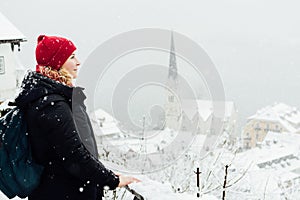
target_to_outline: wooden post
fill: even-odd
[[[193,172],[197,175],[197,186],[198,188],[197,197],[200,198],[200,192],[199,194],[200,188],[200,177],[198,176],[202,173],[199,171],[199,168],[197,168],[197,172]]]
[[[228,168],[230,166],[226,165],[225,168],[225,174],[223,186],[223,193],[222,200],[225,200],[225,192],[227,180]]]

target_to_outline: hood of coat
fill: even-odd
[[[40,74],[34,71],[29,71],[25,76],[22,82],[20,90],[15,100],[16,104],[21,107],[25,107],[30,103],[39,99],[42,97],[52,94],[58,94],[71,101],[72,98],[73,88],[51,79]]]

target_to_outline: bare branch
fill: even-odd
[[[267,187],[269,180],[270,176],[268,176],[268,178],[266,182],[266,184],[264,190],[264,198],[263,199],[265,200],[266,192]]]
[[[233,183],[229,184],[226,188],[228,188],[240,181],[246,174],[250,168],[253,163],[253,160],[246,169],[238,179],[236,179]],[[234,179],[232,179],[228,182],[230,182]]]

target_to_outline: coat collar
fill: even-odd
[[[57,81],[51,79],[39,73],[32,71],[28,71],[23,80],[21,86],[20,91],[15,99],[16,104],[22,107],[26,106],[27,104],[37,100],[38,99],[45,96],[52,94],[57,94],[62,96],[67,99],[67,100],[72,101],[73,98],[76,98],[76,101],[79,100],[83,101],[86,97],[83,92],[84,88],[78,87],[71,87],[63,84]],[[73,95],[73,91],[76,91],[74,92],[75,96]]]

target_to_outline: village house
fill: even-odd
[[[4,15],[0,13],[0,28],[1,26],[0,33],[0,104],[6,100],[14,97],[17,87],[19,86],[24,74],[24,69],[20,63],[18,59],[17,54],[20,49],[21,43],[26,41],[26,38]]]
[[[252,148],[260,145],[266,136],[269,131],[281,133],[284,132],[296,133],[300,133],[300,113],[296,107],[292,107],[287,105],[283,103],[275,103],[265,107],[257,111],[255,115],[249,117],[247,123],[243,129],[243,143],[245,148]]]

